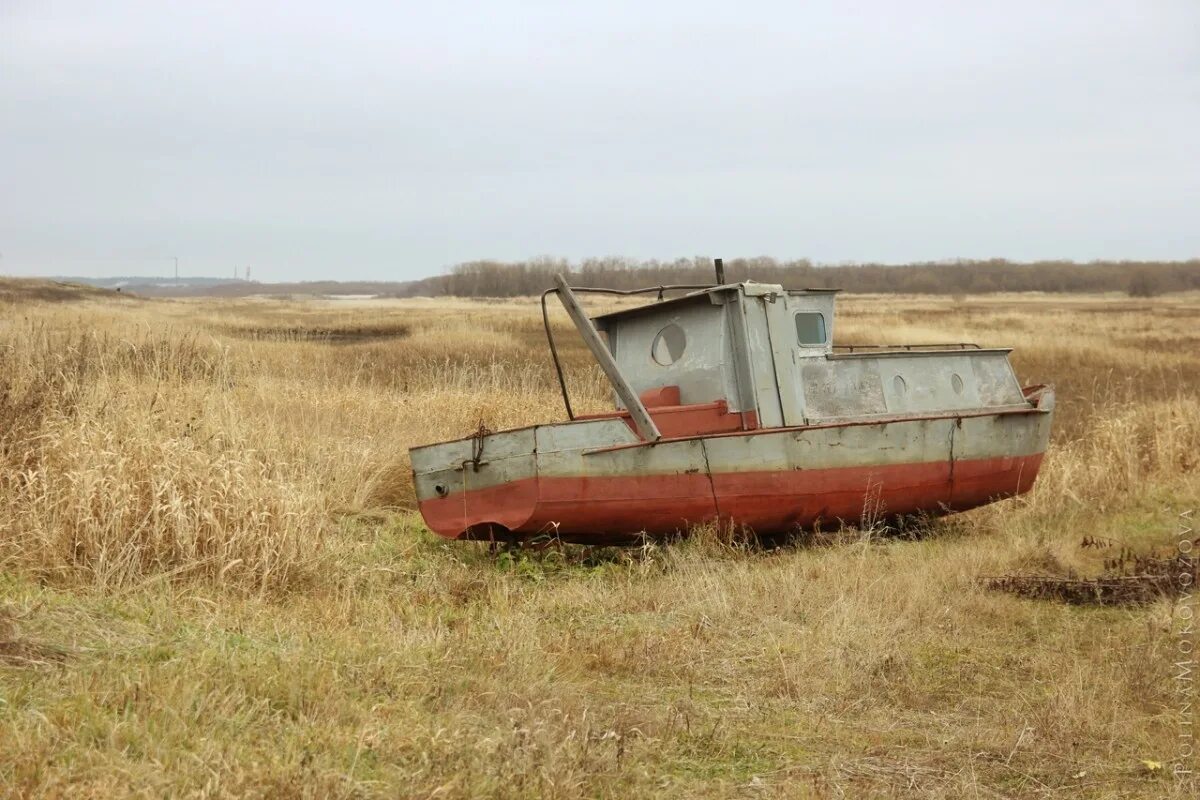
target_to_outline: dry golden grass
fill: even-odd
[[[1010,570],[1096,572],[1105,554],[1078,546],[1085,535],[1145,547],[1171,543],[1179,513],[1200,504],[1200,298],[1189,294],[1133,303],[1120,296],[845,297],[837,336],[842,342],[964,340],[1013,345],[1020,377],[1060,388],[1054,445],[1034,493],[935,524],[916,541],[845,531],[808,545],[767,552],[729,545],[704,531],[682,546],[631,551],[570,549],[489,558],[480,548],[433,539],[412,511],[406,447],[469,432],[482,420],[494,429],[563,416],[534,301],[322,301],[318,300],[142,301],[5,284],[0,313],[0,794],[17,796],[416,797],[1194,796],[1195,785],[1170,773],[1181,757],[1177,606],[1168,601],[1135,609],[1066,607],[982,590],[977,578]],[[574,397],[585,410],[607,406],[606,386],[563,319],[557,319]]]

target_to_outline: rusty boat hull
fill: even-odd
[[[1049,437],[1054,398],[1051,388],[1039,386],[1022,391],[1024,403],[1005,408],[847,420],[758,429],[752,416],[728,411],[723,402],[650,408],[663,437],[650,443],[639,438],[627,411],[468,437],[411,450],[419,508],[430,529],[448,539],[520,540],[545,535],[583,544],[620,543],[648,537],[671,537],[694,526],[715,523],[743,526],[764,537],[919,514],[932,516],[966,510],[1029,491],[1037,477]]]
[[[573,542],[597,544],[670,536],[707,523],[741,526],[763,536],[965,510],[1028,491],[1034,485],[1049,438],[1055,394],[1046,385],[1022,389],[1009,361],[1009,349],[971,344],[833,345],[836,293],[826,289],[792,289],[749,281],[709,286],[667,300],[668,286],[633,291],[658,293],[659,301],[588,318],[575,293],[614,293],[611,289],[570,287],[560,274],[553,289],[612,388],[615,411],[580,417],[571,406],[543,296],[543,318],[568,420],[418,447],[410,450],[419,509],[432,531],[451,539],[521,540],[546,535]]]

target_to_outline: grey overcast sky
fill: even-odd
[[[946,2],[516,2],[101,2],[0,0],[0,274],[167,275],[177,254],[184,274],[225,275],[249,263],[260,280],[338,278],[411,279],[468,259],[620,255],[666,258],[699,254],[893,262],[957,257],[1178,259],[1200,256],[1200,1]]]

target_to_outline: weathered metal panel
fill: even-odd
[[[805,420],[803,404],[799,389],[799,382],[795,380],[795,360],[796,338],[793,319],[787,305],[786,296],[781,293],[761,296],[757,300],[763,305],[768,326],[768,339],[776,377],[784,425],[802,425]]]
[[[858,522],[911,511],[914,502],[933,509],[950,499],[950,434],[954,420],[918,420],[858,426],[801,429],[793,431],[767,432],[733,441],[714,438],[705,441],[720,516],[767,533],[808,526],[817,523]]]
[[[873,360],[877,366],[886,397],[888,411],[893,414],[980,408],[980,403],[970,363],[972,356],[955,353],[936,359],[929,359],[919,356],[914,357],[901,354],[880,356]]]
[[[725,322],[727,327],[730,345],[730,352],[733,362],[733,371],[736,388],[736,397],[729,398],[729,407],[731,411],[742,412],[758,412],[758,403],[754,378],[745,312],[745,300],[740,292],[729,296],[725,306]]]
[[[806,416],[811,419],[862,416],[887,413],[878,364],[874,362],[854,362],[848,363],[830,362],[823,359],[813,359],[799,364]]]
[[[744,306],[744,311],[753,383],[758,401],[759,422],[762,427],[778,427],[784,424],[782,407],[780,403],[779,389],[775,373],[775,363],[771,349],[767,323],[767,316],[763,301],[758,297],[747,297]]]
[[[611,443],[615,445],[636,443],[638,439],[625,422],[619,419],[603,419],[560,423],[538,426],[536,433],[536,451],[542,454],[561,451],[582,451]]]
[[[889,378],[889,410],[893,413],[911,412],[918,413],[933,411],[979,408],[979,403],[968,356],[954,354],[936,359],[899,355],[883,356],[876,360],[882,376]]]
[[[834,294],[812,294],[801,292],[786,292],[786,304],[790,317],[790,330],[795,360],[799,363],[804,359],[817,358],[832,353],[832,338],[835,322]],[[824,319],[826,338],[823,344],[802,344],[798,341],[794,321],[795,315],[801,313],[820,313]]]
[[[661,442],[651,447],[638,446],[589,452],[563,450],[538,454],[539,489],[537,510],[528,523],[531,528],[555,532],[561,536],[585,534],[635,534],[642,531],[665,533],[708,521],[716,517],[716,505],[706,467],[701,438]]]
[[[698,438],[661,442],[654,447],[598,448],[538,453],[538,470],[541,477],[554,477],[584,475],[591,477],[626,475],[692,474],[705,471],[705,464]]]
[[[474,436],[461,439],[412,449],[410,451],[414,471],[418,473],[452,466],[459,468],[475,456],[478,441]],[[483,437],[482,460],[486,461],[522,455],[532,452],[535,440],[535,428],[529,427],[520,429],[490,433]]]
[[[670,385],[679,386],[682,403],[699,403],[722,399],[734,404],[738,398],[731,339],[727,332],[726,306],[715,304],[705,295],[687,303],[674,304],[658,315],[645,315],[611,321],[606,328],[617,364],[629,383],[638,392]],[[653,356],[653,348],[657,335],[670,325],[677,325],[687,338],[682,353],[671,363],[659,363]]]
[[[982,406],[996,406],[1022,403],[1024,399],[1018,382],[1007,356],[1008,355],[994,354],[984,354],[972,360],[971,364],[978,389],[978,393]]]
[[[963,510],[984,504],[994,499],[1023,493],[1031,488],[1041,463],[1041,457],[1048,443],[1051,415],[1046,412],[1014,415],[995,415],[964,418],[955,430],[952,445],[952,496],[948,506],[955,510]]]
[[[869,425],[824,427],[762,432],[740,436],[715,437],[707,440],[706,450],[712,472],[796,470],[948,460],[950,453],[950,431],[956,421],[948,419],[908,420]]]
[[[529,459],[535,448],[535,428],[528,428],[490,434],[479,440],[473,438],[412,450],[411,455],[419,496],[432,475],[434,484],[448,473],[470,473],[471,477],[469,481],[462,477],[452,483],[465,487],[478,488],[529,476],[532,463]],[[628,432],[629,427],[621,425]]]
[[[800,367],[807,405],[806,414],[810,420],[849,419],[876,414],[925,414],[937,412],[1026,405],[1004,352],[953,351],[931,356],[927,353],[887,353],[849,358],[840,357],[808,361]]]
[[[471,526],[490,523],[514,530],[521,528],[536,508],[536,462],[534,452],[536,437],[533,427],[448,443],[412,453],[415,489],[422,513],[431,528],[443,535],[456,536]]]
[[[465,490],[464,476],[461,468],[455,466],[438,469],[429,469],[419,473],[414,473],[414,488],[417,499],[422,501],[451,496],[458,497],[458,503],[462,504],[462,496]]]

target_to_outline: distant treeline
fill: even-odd
[[[1067,261],[1011,262],[1001,259],[885,265],[881,264],[816,265],[807,260],[781,261],[768,257],[726,259],[725,270],[727,282],[746,280],[782,284],[788,288],[833,287],[859,293],[914,293],[959,294],[1033,291],[1061,293],[1074,292],[1124,292],[1136,297],[1191,290],[1200,290],[1200,259],[1178,262],[1101,261],[1085,263]],[[476,261],[455,265],[447,274],[418,281],[407,286],[403,294],[505,297],[537,294],[552,286],[554,274],[565,273],[573,285],[623,289],[670,284],[706,284],[714,282],[713,260],[706,258],[678,259],[670,262],[613,257],[584,260],[576,263],[548,257],[518,262]]]

